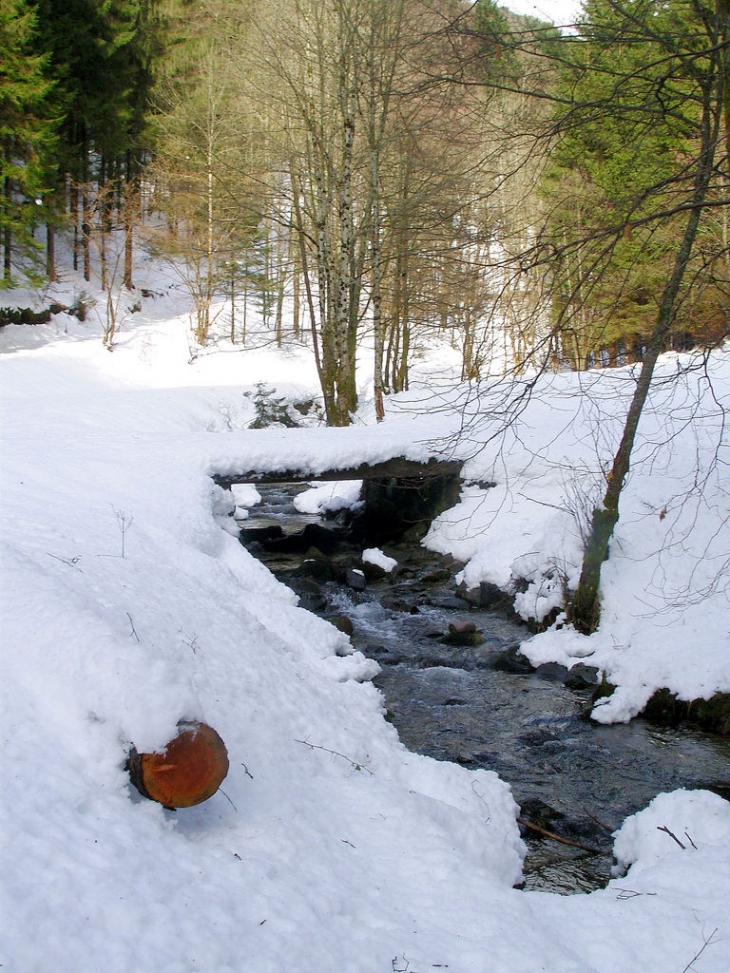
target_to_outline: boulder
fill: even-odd
[[[348,568],[345,575],[346,584],[355,591],[364,591],[366,587],[366,580],[365,576],[361,570],[354,568]]]
[[[340,615],[330,618],[329,620],[332,625],[340,631],[349,636],[352,636],[354,632],[354,628],[352,620],[347,615]]]
[[[535,672],[538,677],[549,681],[560,682],[565,682],[568,675],[567,667],[561,664],[554,662],[547,662],[536,667]]]
[[[377,582],[385,580],[388,576],[388,572],[380,565],[367,561],[363,561],[361,569],[367,582]]]
[[[595,667],[586,665],[582,663],[578,663],[569,670],[563,681],[566,688],[575,689],[595,688],[598,684],[598,678],[599,670]]]
[[[533,672],[534,668],[527,658],[520,652],[519,646],[515,646],[498,654],[493,664],[494,669],[500,671],[517,674],[528,674]]]
[[[467,588],[462,582],[457,588],[457,594],[472,605],[486,610],[503,612],[509,615],[514,615],[514,596],[504,591],[493,583],[482,581],[478,588]]]
[[[281,526],[277,525],[268,525],[268,526],[257,528],[245,527],[240,530],[239,539],[244,546],[255,544],[265,547],[270,542],[283,539],[285,535]]]
[[[449,629],[448,634],[444,635],[441,640],[444,644],[458,646],[476,646],[481,644],[485,641],[483,635],[472,621],[468,620],[458,620],[449,624]]]
[[[425,597],[427,604],[433,607],[448,610],[461,610],[468,609],[467,603],[461,598],[453,594],[445,593],[428,593]]]
[[[328,603],[328,599],[321,589],[318,583],[309,578],[293,578],[291,581],[291,586],[299,598],[300,607],[314,613],[320,613],[326,610]]]
[[[308,577],[313,579],[321,583],[325,583],[333,580],[335,576],[335,572],[332,560],[315,548],[308,548],[304,559],[294,573],[295,576]]]

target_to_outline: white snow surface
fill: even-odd
[[[362,561],[380,567],[384,572],[389,573],[397,567],[397,560],[387,555],[381,550],[377,548],[369,548],[362,551]]]
[[[730,967],[730,804],[707,792],[664,794],[626,822],[616,837],[616,857],[630,872],[596,893],[569,897],[517,891],[523,853],[511,791],[497,776],[409,753],[383,717],[382,697],[369,681],[378,668],[330,624],[308,613],[231,535],[229,512],[257,500],[245,490],[233,501],[211,482],[210,473],[296,462],[309,473],[396,456],[459,455],[466,460],[462,501],[434,524],[427,543],[464,560],[466,583],[528,581],[519,609],[542,618],[557,603],[562,579],[574,580],[581,552],[573,488],[597,481],[632,384],[631,371],[544,378],[512,429],[498,437],[501,391],[422,386],[387,404],[388,420],[376,425],[367,404],[352,429],[246,430],[253,415],[249,392],[262,377],[282,395],[316,388],[309,352],[240,351],[225,345],[191,359],[186,310],[173,292],[127,317],[112,354],[102,347],[98,323],[58,316],[50,326],[4,328],[0,333],[2,613],[2,973],[382,973],[448,970],[452,973],[681,973],[726,973]],[[729,400],[730,356],[719,352],[710,359],[714,398],[702,370],[657,389],[604,575],[601,630],[589,639],[557,626],[522,646],[533,661],[586,659],[606,672],[619,690],[595,715],[606,722],[631,718],[655,687],[666,686],[686,698],[730,690],[727,595],[728,503],[721,482],[728,461],[720,404]],[[221,790],[202,805],[172,812],[139,797],[124,770],[128,749],[162,750],[181,719],[206,719],[226,740],[231,768]],[[696,456],[703,460],[703,493],[694,484]]]
[[[336,512],[340,510],[353,508],[359,501],[361,486],[361,481],[353,481],[331,482],[313,485],[310,489],[298,494],[294,501],[294,506],[299,512],[315,514],[329,512]]]

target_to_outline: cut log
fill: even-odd
[[[181,721],[178,725],[178,734],[161,753],[139,753],[134,747],[130,753],[128,767],[132,782],[142,795],[161,804],[170,809],[193,806],[206,800],[216,792],[228,772],[229,763],[225,744],[217,732],[207,724],[194,721]]]

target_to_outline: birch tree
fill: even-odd
[[[413,0],[297,0],[283,9],[270,7],[254,44],[260,60],[263,48],[266,73],[252,82],[267,99],[273,129],[274,192],[289,192],[289,213],[295,233],[312,339],[329,423],[347,425],[357,405],[356,365],[358,350],[366,336],[372,345],[376,413],[382,418],[384,392],[405,387],[413,324],[433,320],[435,304],[429,302],[425,279],[441,253],[451,248],[476,164],[472,153],[479,142],[479,124],[473,101],[447,82],[433,82],[455,55],[443,26],[459,6],[448,0],[434,4]]]

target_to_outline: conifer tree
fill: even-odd
[[[558,111],[561,133],[543,186],[551,200],[551,227],[561,255],[552,267],[558,287],[553,306],[559,321],[562,357],[579,369],[592,363],[599,349],[609,345],[615,362],[617,347],[623,357],[639,358],[653,326],[656,304],[653,297],[670,270],[677,239],[682,234],[681,213],[673,212],[681,188],[676,176],[684,160],[691,158],[700,119],[692,72],[679,69],[681,45],[687,44],[687,57],[701,40],[701,21],[677,3],[655,9],[646,3],[616,4],[602,0],[589,0],[580,30],[581,43],[571,45],[571,57],[561,60],[556,97],[572,106],[570,112]],[[608,236],[595,230],[625,220],[625,231]],[[681,346],[689,327],[676,327],[667,341]],[[694,320],[702,315],[695,301]],[[687,31],[681,40],[677,31]]]
[[[12,283],[12,258],[27,256],[35,251],[33,232],[39,218],[39,210],[52,181],[52,152],[54,148],[54,122],[50,114],[49,98],[53,85],[44,76],[45,58],[32,54],[35,30],[35,16],[25,0],[5,0],[0,7],[0,230],[3,253],[3,285],[8,286]]]
[[[69,206],[77,242],[75,259],[83,258],[85,276],[89,276],[89,244],[93,217],[92,206],[97,202],[99,219],[108,216],[109,187],[121,208],[127,193],[122,192],[125,181],[132,184],[138,178],[145,147],[145,127],[154,61],[158,53],[154,0],[35,0],[39,27],[38,49],[48,53],[48,73],[56,82],[56,99],[60,122],[59,170],[64,178],[58,189],[58,209],[65,209],[64,193],[70,188]]]

